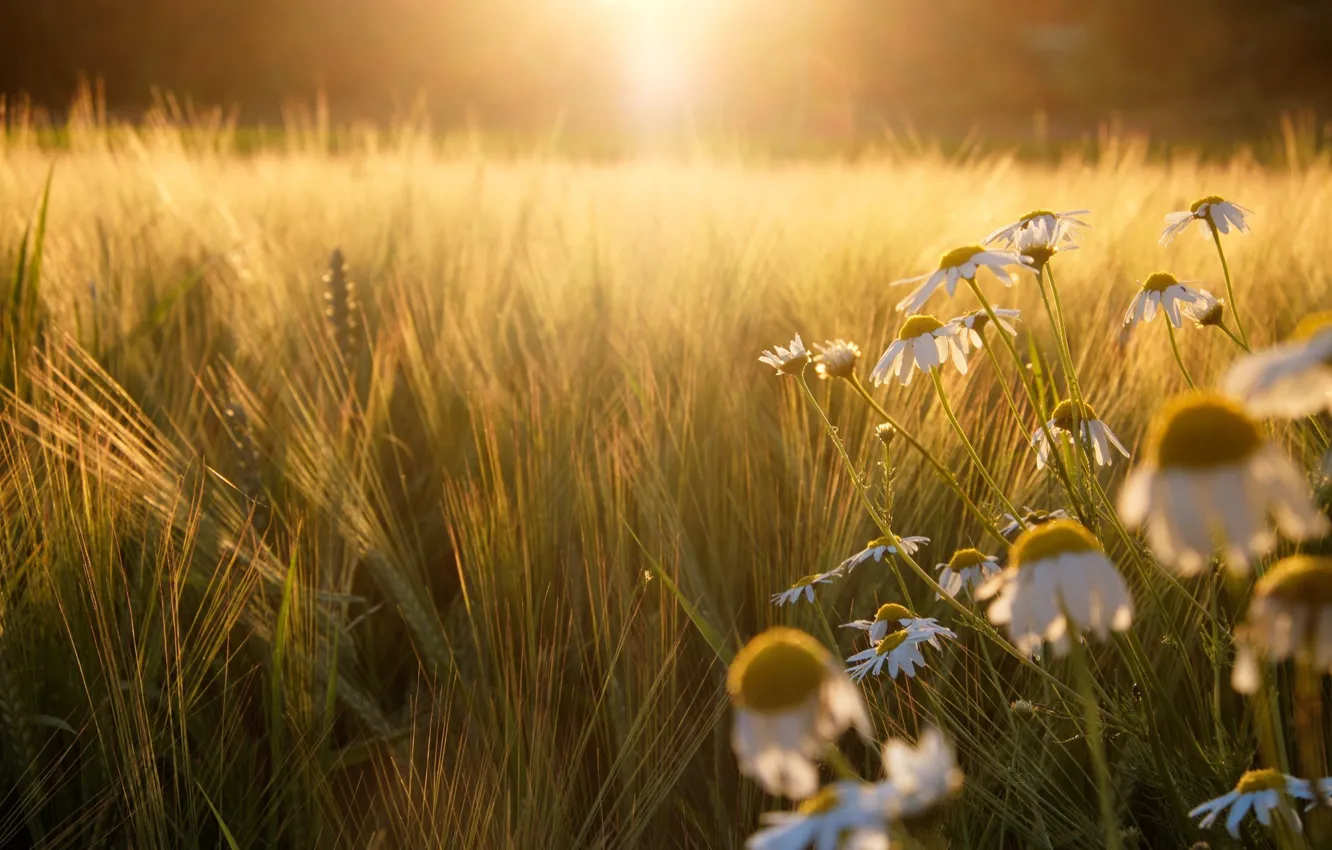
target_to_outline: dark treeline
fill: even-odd
[[[691,118],[737,129],[854,132],[880,118],[904,116],[963,124],[1029,121],[1034,111],[1045,110],[1056,124],[1079,125],[1113,111],[1171,127],[1195,124],[1231,131],[1261,125],[1281,110],[1324,107],[1332,97],[1332,2],[1318,0],[714,0],[680,0],[669,20],[687,37],[691,66],[705,79],[686,104]],[[240,107],[246,120],[272,120],[285,100],[323,91],[339,116],[392,117],[423,97],[433,115],[447,123],[468,115],[499,127],[540,127],[557,118],[595,131],[624,120],[625,7],[597,0],[6,0],[0,4],[0,91],[58,108],[72,96],[80,79],[102,79],[113,110],[129,113],[148,104],[155,87],[201,103]]]

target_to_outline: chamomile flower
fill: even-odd
[[[815,371],[821,379],[845,378],[851,377],[861,355],[861,349],[853,342],[840,338],[814,345],[819,354],[814,358]]]
[[[1274,663],[1295,657],[1320,672],[1332,673],[1332,558],[1298,555],[1283,559],[1268,569],[1255,585],[1239,647],[1232,683],[1239,692],[1254,693],[1259,683],[1256,655]]]
[[[886,664],[890,678],[896,678],[899,671],[904,672],[909,679],[916,675],[916,666],[922,667],[927,666],[919,645],[929,639],[922,635],[903,628],[889,634],[869,648],[847,658],[847,672],[853,681],[859,681],[871,674],[879,676]]]
[[[1251,810],[1261,825],[1269,826],[1273,810],[1286,817],[1291,827],[1297,831],[1302,831],[1302,824],[1297,813],[1280,805],[1279,793],[1283,791],[1289,798],[1310,801],[1315,798],[1309,781],[1282,774],[1272,768],[1245,772],[1232,791],[1198,806],[1188,813],[1190,818],[1202,816],[1198,827],[1205,829],[1210,828],[1224,811],[1230,810],[1225,823],[1226,829],[1233,838],[1240,838],[1239,825]]]
[[[1202,235],[1207,238],[1213,236],[1213,228],[1221,234],[1229,233],[1232,226],[1239,232],[1248,232],[1247,217],[1253,215],[1252,211],[1214,195],[1195,200],[1188,211],[1173,212],[1166,215],[1165,220],[1167,224],[1160,238],[1160,244],[1167,245],[1192,224],[1198,222]]]
[[[894,425],[885,422],[877,425],[874,432],[876,437],[882,442],[884,446],[890,446],[893,439],[896,434],[897,430]]]
[[[903,386],[909,385],[916,370],[928,372],[938,368],[951,359],[960,373],[967,373],[966,348],[957,336],[958,328],[929,315],[911,315],[899,330],[898,337],[888,347],[871,374],[872,382],[878,387],[895,375]]]
[[[1014,246],[1026,266],[1039,276],[1051,259],[1058,253],[1078,249],[1068,223],[1040,220],[1019,232],[1015,238]]]
[[[848,574],[861,564],[871,560],[879,563],[887,555],[899,554],[897,548],[885,537],[881,537],[867,543],[865,548],[843,561],[833,572],[844,574]],[[914,555],[922,545],[929,544],[930,538],[921,536],[907,536],[898,538],[903,551],[908,555]]]
[[[1186,305],[1181,309],[1184,317],[1195,323],[1199,328],[1219,326],[1224,325],[1224,318],[1226,305],[1224,299],[1218,299],[1205,290],[1197,290],[1198,299]]]
[[[893,821],[911,820],[924,814],[954,797],[961,789],[964,777],[957,765],[954,749],[937,729],[930,728],[923,733],[915,747],[902,739],[890,739],[883,748],[884,781],[879,786],[881,804],[885,814]]]
[[[988,555],[974,548],[965,548],[956,551],[947,563],[941,563],[937,565],[940,586],[950,597],[955,597],[964,589],[971,595],[988,578],[999,572],[998,558],[992,555]]]
[[[1209,293],[1191,286],[1191,282],[1181,282],[1172,274],[1165,272],[1155,272],[1139,283],[1140,287],[1124,316],[1124,325],[1136,325],[1151,322],[1159,311],[1163,313],[1172,326],[1178,328],[1182,326],[1181,306],[1196,303],[1205,296],[1211,298]]]
[[[940,625],[936,618],[919,618],[907,608],[899,603],[888,603],[879,607],[873,619],[862,619],[843,624],[841,628],[853,628],[868,632],[871,643],[877,644],[885,638],[890,631],[895,631],[900,628],[919,636],[936,648],[942,648],[937,638],[941,636],[956,640],[957,634],[949,629]]]
[[[928,274],[892,282],[891,286],[921,283],[909,295],[897,304],[895,309],[900,312],[917,313],[940,287],[944,287],[949,297],[954,294],[959,281],[973,281],[981,268],[988,268],[1006,285],[1013,284],[1007,267],[1023,265],[1021,256],[1008,251],[989,250],[976,244],[951,250],[942,256],[937,270]]]
[[[1000,516],[1000,521],[1006,523],[999,529],[1002,536],[1011,542],[1025,527],[1032,527],[1045,524],[1056,519],[1067,519],[1070,515],[1063,509],[1056,509],[1052,511],[1034,509],[1024,506],[1022,520],[1012,514],[1005,513]]]
[[[809,352],[805,347],[798,332],[787,348],[776,344],[772,351],[764,350],[759,361],[775,368],[778,375],[798,375],[811,358]]]
[[[1257,425],[1235,402],[1218,394],[1195,392],[1175,397],[1156,414],[1148,434],[1146,460],[1128,474],[1119,498],[1120,516],[1130,528],[1145,528],[1150,546],[1161,562],[1188,576],[1203,570],[1219,541],[1230,568],[1247,572],[1250,559],[1270,552],[1277,536],[1265,525],[1269,512],[1281,532],[1295,541],[1324,535],[1329,523],[1312,502],[1310,490],[1299,469],[1281,450],[1267,441]]]
[[[770,812],[760,816],[765,828],[751,836],[746,843],[747,850],[803,850],[811,846],[819,850],[836,850],[860,832],[881,833],[883,829],[883,817],[877,805],[878,799],[874,786],[858,782],[845,781],[826,786],[813,796],[801,802],[793,812]]]
[[[802,598],[811,603],[815,601],[815,585],[829,583],[841,574],[836,571],[831,571],[826,573],[819,573],[806,576],[800,579],[788,589],[772,595],[770,601],[779,606],[800,602]]]
[[[853,727],[866,739],[872,732],[865,701],[832,654],[811,636],[796,629],[773,627],[755,637],[738,652],[727,673],[727,691],[734,710],[732,744],[743,773],[756,779],[767,792],[802,800],[818,790],[818,771],[814,760],[847,729]]]
[[[1078,217],[1091,214],[1089,210],[1081,210],[1058,212],[1043,209],[1039,209],[1028,213],[1015,222],[998,229],[985,238],[984,245],[997,245],[1008,250],[1015,247],[1023,235],[1043,229],[1050,233],[1059,232],[1060,242],[1075,243],[1079,230],[1091,226]]]
[[[1051,438],[1072,437],[1075,431],[1080,435],[1082,444],[1091,452],[1098,466],[1109,466],[1115,458],[1110,451],[1112,447],[1124,457],[1129,457],[1129,452],[1105,423],[1100,420],[1093,406],[1084,402],[1080,405],[1072,400],[1063,400],[1055,407],[1050,420],[1046,422],[1046,427],[1036,429],[1031,438],[1031,445],[1037,454],[1037,469],[1043,469],[1049,460],[1051,446],[1046,436],[1048,428]]]
[[[1067,653],[1071,631],[1090,631],[1105,640],[1110,630],[1121,631],[1132,625],[1133,605],[1125,580],[1090,531],[1072,519],[1061,519],[1023,531],[1011,549],[1008,568],[983,584],[976,594],[978,599],[997,597],[988,609],[988,618],[997,625],[1006,625],[1014,646],[1026,653],[1038,649],[1042,641],[1050,641],[1057,656]]]
[[[948,324],[954,326],[954,336],[966,352],[984,348],[983,332],[991,321],[988,313],[984,310],[977,310],[950,320]],[[994,314],[1000,329],[1016,337],[1016,330],[1008,320],[1018,320],[1021,312],[1016,309],[994,308]]]
[[[1231,368],[1224,381],[1225,392],[1242,400],[1251,414],[1262,417],[1295,419],[1332,409],[1332,311],[1312,315],[1303,320],[1288,340],[1281,344],[1240,358]]]

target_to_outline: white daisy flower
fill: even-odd
[[[1271,513],[1279,530],[1294,541],[1323,536],[1330,525],[1312,502],[1310,489],[1298,467],[1277,447],[1267,441],[1257,424],[1232,400],[1213,393],[1186,393],[1170,401],[1156,414],[1147,438],[1146,461],[1131,471],[1120,493],[1119,506],[1121,517],[1130,528],[1145,528],[1150,546],[1160,561],[1187,576],[1202,571],[1220,542],[1230,568],[1247,572],[1250,559],[1269,553],[1277,538],[1265,521]]]
[[[883,759],[885,780],[878,785],[881,805],[885,815],[892,821],[910,820],[926,813],[955,796],[961,789],[964,777],[957,765],[955,753],[951,745],[937,729],[931,728],[923,732],[915,748],[902,739],[891,739],[883,748]]]
[[[818,790],[818,771],[814,760],[847,729],[853,727],[867,740],[872,730],[864,699],[831,653],[806,632],[774,626],[754,638],[738,652],[727,673],[727,691],[734,710],[732,744],[743,774],[753,777],[767,792],[802,800]]]
[[[814,358],[815,371],[821,379],[844,378],[851,378],[862,352],[855,343],[844,339],[839,338],[814,345],[819,354]]]
[[[1173,212],[1166,215],[1165,220],[1167,224],[1160,238],[1160,244],[1167,245],[1194,222],[1198,222],[1203,236],[1211,238],[1214,228],[1222,234],[1230,233],[1232,225],[1239,233],[1248,231],[1247,217],[1253,215],[1251,211],[1215,195],[1211,195],[1195,201],[1188,211]]]
[[[906,629],[900,629],[890,634],[869,648],[847,658],[847,672],[853,681],[859,681],[871,674],[879,677],[886,663],[889,677],[895,679],[899,671],[904,672],[907,677],[912,678],[916,675],[916,666],[923,667],[927,665],[918,645],[928,640],[923,634],[910,632]]]
[[[940,573],[938,581],[943,590],[951,597],[955,597],[964,589],[971,595],[987,579],[1000,571],[997,556],[987,555],[974,548],[965,548],[956,551],[948,562],[938,564],[937,569]]]
[[[1273,769],[1246,771],[1232,791],[1198,806],[1188,813],[1190,818],[1203,815],[1198,827],[1208,829],[1226,809],[1231,810],[1224,825],[1231,836],[1238,839],[1240,823],[1251,810],[1262,825],[1270,826],[1272,811],[1285,816],[1293,830],[1302,831],[1302,824],[1297,813],[1280,806],[1279,792],[1283,791],[1289,798],[1310,801],[1315,798],[1309,781],[1283,774]]]
[[[990,322],[990,318],[986,310],[978,310],[950,320],[948,324],[954,327],[954,336],[966,352],[984,348],[983,332]],[[1016,309],[995,308],[994,313],[1000,327],[1012,336],[1016,336],[1016,329],[1009,323],[1009,319],[1016,321],[1020,318],[1020,311]]]
[[[996,244],[1005,249],[1011,249],[1018,245],[1021,237],[1043,229],[1050,234],[1059,233],[1059,242],[1071,243],[1075,242],[1080,229],[1091,226],[1077,217],[1091,214],[1089,210],[1081,210],[1058,212],[1043,209],[1039,209],[1028,213],[1015,222],[998,229],[985,238],[984,244],[989,245]]]
[[[916,369],[926,372],[939,368],[950,359],[961,374],[967,372],[966,348],[957,336],[958,328],[929,315],[911,315],[899,330],[898,337],[888,347],[871,374],[871,380],[878,387],[895,375],[903,386],[909,385]]]
[[[1029,508],[1024,506],[1022,520],[1012,514],[1006,513],[1001,514],[1000,521],[1006,523],[999,529],[1002,536],[1011,542],[1017,534],[1025,528],[1041,525],[1056,519],[1066,519],[1070,517],[1065,509],[1057,509],[1050,511]]]
[[[978,245],[970,245],[950,251],[942,256],[937,270],[928,274],[891,282],[891,287],[923,282],[905,298],[896,305],[896,310],[913,314],[919,312],[935,292],[942,286],[950,297],[954,294],[959,281],[974,280],[980,268],[988,268],[1006,285],[1012,285],[1012,279],[1006,268],[1013,266],[1024,266],[1021,257],[1014,252],[990,250]]]
[[[765,828],[751,836],[746,843],[747,850],[803,850],[812,846],[818,850],[837,850],[859,833],[882,833],[884,823],[874,786],[857,782],[843,781],[824,787],[815,795],[801,802],[794,812],[770,812],[760,816]]]
[[[806,576],[800,579],[787,590],[772,595],[770,601],[779,606],[799,602],[802,598],[811,603],[815,601],[815,585],[829,583],[841,574],[835,570],[825,573],[820,573]]]
[[[1332,673],[1332,558],[1302,555],[1286,557],[1269,568],[1255,585],[1241,639],[1232,678],[1235,689],[1246,694],[1256,692],[1260,680],[1256,655],[1274,664],[1295,657],[1319,672]]]
[[[904,629],[914,635],[918,635],[937,649],[942,647],[938,640],[939,636],[956,639],[957,635],[951,630],[940,625],[936,618],[920,618],[900,603],[888,603],[881,606],[876,612],[874,619],[862,619],[843,624],[841,628],[851,628],[868,631],[871,643],[877,644],[885,638],[889,632]]]
[[[1109,451],[1112,447],[1125,457],[1129,457],[1129,452],[1105,423],[1100,420],[1094,408],[1085,402],[1080,406],[1072,400],[1063,400],[1055,407],[1045,428],[1037,428],[1031,437],[1030,444],[1037,454],[1037,469],[1043,469],[1048,462],[1052,447],[1046,437],[1048,428],[1051,438],[1072,437],[1076,426],[1082,443],[1092,454],[1098,466],[1110,466],[1115,456]]]
[[[1018,233],[1014,242],[1017,252],[1029,269],[1039,276],[1051,259],[1058,253],[1078,249],[1071,228],[1067,222],[1039,220]]]
[[[798,332],[787,348],[777,344],[772,351],[764,350],[759,361],[775,368],[778,375],[798,375],[811,358]]]
[[[1223,299],[1218,299],[1205,290],[1197,290],[1198,299],[1185,305],[1182,309],[1183,315],[1199,327],[1208,327],[1224,325],[1224,319],[1226,303]]]
[[[1104,641],[1110,630],[1123,631],[1131,625],[1134,606],[1124,579],[1091,532],[1072,519],[1061,519],[1029,529],[1020,535],[1010,551],[1008,567],[977,590],[978,600],[998,596],[988,609],[988,618],[997,625],[1006,625],[1011,639],[1018,650],[1029,653],[1040,647],[1042,641],[1050,641],[1057,656],[1067,653],[1071,632],[1091,631]]]
[[[870,560],[881,562],[884,556],[897,554],[897,548],[885,537],[880,537],[868,543],[865,548],[843,561],[832,573],[848,574],[858,566]],[[898,537],[904,552],[908,555],[914,555],[918,550],[920,546],[928,544],[931,539],[921,536]]]
[[[1192,287],[1190,282],[1181,282],[1168,272],[1156,272],[1140,283],[1140,289],[1133,299],[1124,317],[1124,326],[1151,322],[1159,310],[1163,312],[1172,325],[1177,328],[1182,326],[1181,305],[1192,305],[1204,297],[1211,298],[1210,293]]]
[[[1332,312],[1321,312],[1305,318],[1285,343],[1238,358],[1224,379],[1224,391],[1242,400],[1251,414],[1259,417],[1295,419],[1332,409]]]

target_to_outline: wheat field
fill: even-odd
[[[843,624],[909,592],[922,614],[956,620],[912,574],[865,567],[808,606],[773,607],[768,596],[841,561],[878,535],[834,442],[794,381],[776,378],[757,355],[798,332],[809,342],[846,336],[864,348],[866,372],[897,331],[895,280],[935,268],[940,255],[1036,208],[1093,210],[1081,247],[1056,261],[1072,353],[1085,396],[1133,452],[1161,398],[1185,387],[1160,322],[1123,335],[1120,322],[1139,281],[1161,268],[1224,293],[1213,244],[1191,234],[1159,247],[1162,215],[1214,192],[1254,210],[1253,233],[1227,241],[1238,304],[1255,345],[1282,338],[1305,312],[1332,305],[1326,246],[1332,227],[1332,163],[1318,155],[1265,165],[1243,153],[1222,161],[1155,153],[1142,141],[1117,137],[1049,161],[895,146],[853,161],[776,161],[725,153],[598,162],[547,154],[500,154],[416,134],[361,136],[337,150],[292,130],[284,145],[238,154],[228,130],[154,122],[136,128],[75,125],[59,146],[17,129],[0,139],[0,389],[0,844],[57,847],[740,847],[774,801],[738,773],[731,749],[726,666],[739,646],[771,623],[799,626],[846,656],[857,648]],[[1096,784],[1076,708],[1062,692],[956,622],[960,640],[912,680],[866,679],[863,689],[881,738],[940,724],[956,744],[967,785],[933,832],[937,848],[1101,847]],[[1204,585],[1125,570],[1137,605],[1137,658],[1110,644],[1093,647],[1117,817],[1124,847],[1241,846],[1185,816],[1191,806],[1228,790],[1257,753],[1252,709],[1215,676],[1235,651],[1228,635],[1205,627]],[[930,567],[985,535],[925,462],[895,443],[887,481],[873,413],[844,385],[809,381],[875,502],[890,496],[894,530],[931,538],[919,559]],[[943,379],[963,426],[1014,504],[1053,509],[1068,499],[1027,445],[1039,415],[1023,397],[1007,406],[1016,366],[1001,355]],[[945,421],[928,380],[874,389],[876,399],[942,459],[985,512],[1002,513]],[[1050,325],[1030,276],[1010,288],[984,283],[993,304],[1023,310],[1016,346],[1052,402],[1059,371]],[[1199,384],[1213,384],[1237,352],[1225,335],[1187,326],[1178,333],[1183,360]],[[1273,433],[1312,468],[1322,447],[1308,427],[1276,425]],[[943,318],[978,306],[965,289],[929,304]],[[850,762],[868,778],[879,768],[873,748],[849,742]],[[1115,494],[1128,464],[1101,471],[1099,485]]]

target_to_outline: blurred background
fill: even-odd
[[[494,132],[547,132],[553,127],[588,137],[629,133],[714,132],[778,139],[843,140],[875,137],[886,126],[911,126],[940,137],[980,130],[988,137],[1077,136],[1113,115],[1125,128],[1173,139],[1236,138],[1269,130],[1281,114],[1304,110],[1325,114],[1332,96],[1332,2],[1323,0],[628,0],[10,0],[0,5],[0,87],[12,109],[21,94],[58,112],[82,79],[102,82],[110,110],[131,115],[151,102],[155,88],[189,102],[235,108],[242,123],[279,120],[285,101],[323,94],[336,117],[383,120],[422,110],[440,129],[468,122]]]

